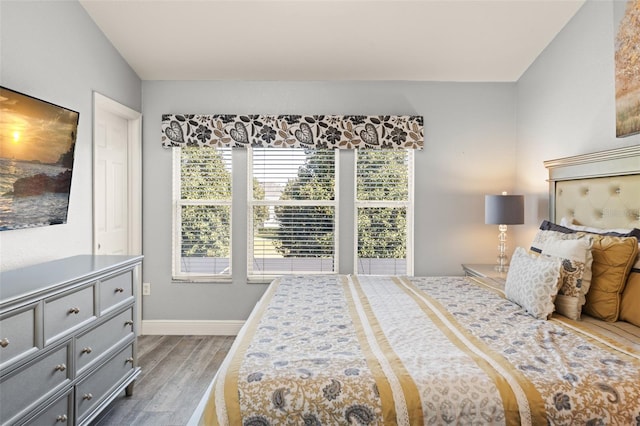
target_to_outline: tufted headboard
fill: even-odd
[[[543,162],[549,173],[550,220],[559,224],[561,218],[573,219],[576,224],[601,228],[640,228],[640,145],[553,160]]]

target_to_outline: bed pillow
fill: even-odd
[[[560,226],[561,226],[577,231],[582,231],[591,233],[595,233],[604,235],[621,236],[634,236],[639,237],[639,235],[636,235],[640,230],[633,228],[611,228],[611,229],[586,226],[581,225],[577,223],[572,219],[570,219],[563,217],[560,221]]]
[[[555,311],[575,321],[580,319],[583,306],[586,301],[586,295],[590,288],[592,272],[591,267],[593,259],[591,251],[592,238],[586,235],[574,240],[549,239],[542,249],[542,255],[552,257],[561,261],[561,265],[558,283],[558,294],[555,300]]]
[[[529,314],[538,319],[545,320],[551,315],[555,308],[554,300],[558,291],[558,279],[560,272],[560,261],[550,257],[543,257],[528,253],[523,247],[518,247],[514,252],[507,275],[505,286],[505,294],[507,299],[523,307]]]
[[[585,238],[586,234],[582,233],[572,232],[567,233],[559,231],[553,230],[545,230],[541,228],[536,234],[531,244],[530,251],[540,254],[543,248],[550,243],[557,241],[566,240],[577,240]]]
[[[640,327],[640,253],[639,253],[627,279],[625,287],[621,297],[621,307],[619,319],[630,323]]]
[[[615,232],[618,230],[614,230],[595,228],[587,228],[593,230],[591,231],[573,229],[568,226],[564,226],[551,222],[547,220],[543,220],[539,228],[541,230],[546,230],[559,232],[563,233],[570,234],[581,232],[586,232],[594,234],[607,235],[612,236],[627,237],[634,236],[640,240],[640,229],[636,228],[632,228],[626,232]]]
[[[591,288],[587,294],[584,312],[594,317],[611,322],[617,321],[620,313],[621,294],[624,289],[630,270],[636,259],[638,252],[638,239],[634,237],[617,237],[592,234],[594,240],[592,248],[593,259]]]

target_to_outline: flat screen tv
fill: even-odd
[[[67,223],[67,218],[79,113],[70,109],[56,105],[10,89],[0,86],[0,231],[4,231]]]

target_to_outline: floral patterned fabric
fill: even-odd
[[[557,312],[571,319],[577,320],[581,318],[582,308],[586,301],[586,295],[590,289],[592,272],[591,267],[593,259],[591,251],[592,241],[590,236],[586,236],[573,240],[564,240],[550,241],[542,250],[542,255],[559,259],[563,262],[560,271],[560,287],[555,302]]]
[[[560,260],[530,255],[521,247],[517,247],[513,255],[506,280],[505,293],[507,298],[521,306],[530,314],[539,319],[545,319],[552,314],[555,308],[554,301],[558,291],[558,281],[562,264]]]
[[[328,148],[351,149],[357,148],[376,149],[422,149],[424,143],[423,116],[309,115],[231,115],[165,114],[162,118],[162,143],[165,148],[186,146],[237,147],[315,148]]]
[[[321,275],[317,276],[287,276],[273,282],[243,328],[218,372],[200,422],[204,424],[258,425],[307,424],[313,425],[446,424],[636,424],[640,421],[640,357],[633,353],[618,351],[598,340],[582,335],[561,322],[536,320],[497,291],[489,290],[464,277],[395,277]]]

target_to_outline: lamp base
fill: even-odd
[[[497,264],[494,269],[499,272],[504,273],[508,271],[508,257],[506,253],[507,245],[506,246],[507,236],[507,225],[503,224],[499,225],[499,229],[498,242],[499,240],[498,251]]]
[[[502,273],[507,273],[509,268],[509,265],[501,265],[499,264],[494,267],[495,272],[496,271]]]

